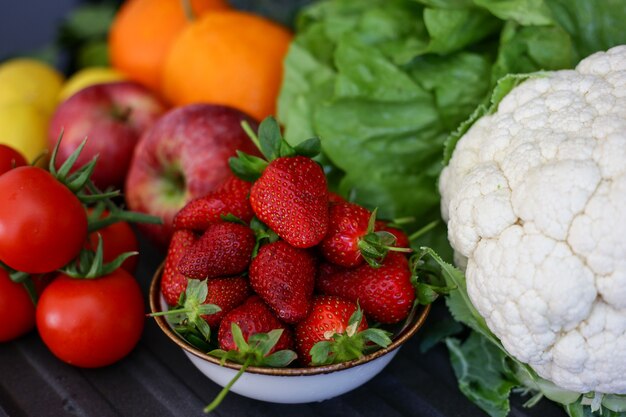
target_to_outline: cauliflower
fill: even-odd
[[[515,88],[500,102],[496,113],[480,118],[458,142],[448,166],[442,172],[439,183],[442,214],[448,225],[449,240],[456,253],[456,263],[466,267],[467,290],[472,303],[510,355],[532,367],[538,375],[565,389],[581,393],[592,392],[626,394],[626,46],[618,46],[607,51],[594,54],[579,63],[575,70],[556,71],[527,80]]]

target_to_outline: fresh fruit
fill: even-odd
[[[253,184],[250,195],[250,203],[257,217],[291,245],[300,248],[306,248],[314,246],[322,240],[326,233],[328,222],[328,195],[326,179],[322,169],[317,163],[308,157],[300,156],[277,158],[269,163],[258,180]]]
[[[321,273],[316,282],[318,290],[323,294],[339,296],[360,304],[367,317],[381,323],[390,324],[399,322],[407,317],[413,305],[415,298],[415,290],[411,282],[411,272],[408,266],[405,256],[399,253],[389,253],[381,266],[376,268],[366,263],[354,268],[320,268],[320,271],[329,273]]]
[[[237,324],[240,329],[244,339],[248,342],[252,335],[259,333],[266,333],[276,329],[284,330],[277,344],[273,347],[269,353],[285,349],[291,349],[294,344],[292,332],[287,326],[280,321],[263,301],[260,297],[254,295],[250,297],[241,305],[232,310],[224,316],[221,322],[218,333],[218,342],[220,349],[227,351],[233,350],[237,350],[232,331],[232,323]]]
[[[160,90],[163,64],[172,44],[183,28],[204,12],[229,8],[227,0],[196,0],[190,2],[192,16],[187,16],[188,12],[184,8],[184,3],[179,0],[126,0],[116,14],[109,31],[108,46],[109,55],[113,66],[133,79],[156,91]]]
[[[396,227],[390,226],[388,222],[381,220],[376,220],[375,225],[375,231],[385,231],[391,233],[395,238],[395,243],[393,246],[400,248],[410,248],[410,240],[406,233],[403,230]]]
[[[0,268],[0,342],[6,342],[12,340],[25,334],[32,330],[35,326],[35,304],[22,284],[14,283],[5,269]]]
[[[112,68],[106,67],[85,67],[72,74],[64,83],[58,95],[58,101],[61,103],[77,92],[89,86],[98,84],[114,82],[125,80],[126,76],[120,72]]]
[[[63,137],[59,149],[56,163],[59,167],[87,136],[88,140],[77,161],[77,166],[83,165],[98,154],[98,161],[91,180],[101,189],[109,188],[122,189],[131,161],[134,149],[142,133],[154,124],[157,119],[166,111],[165,105],[154,93],[137,83],[128,81],[117,82],[90,86],[78,92],[59,105],[54,114],[50,123],[48,138],[48,145],[51,150],[56,144],[62,132]]]
[[[27,165],[27,161],[21,153],[12,147],[6,145],[0,144],[0,175],[8,171],[17,167]]]
[[[308,250],[296,248],[283,241],[277,241],[262,246],[250,265],[249,272],[250,284],[254,290],[266,303],[283,322],[294,324],[304,319],[308,314],[313,295],[314,285],[317,270],[315,257]]]
[[[34,104],[19,102],[0,105],[0,143],[7,145],[22,153],[28,161],[33,161],[38,158],[45,155],[48,149],[47,144],[47,133],[49,117]]]
[[[176,214],[173,220],[173,227],[176,229],[184,228],[199,231],[204,231],[211,224],[217,222],[222,221],[222,216],[232,215],[247,223],[251,220],[254,215],[248,198],[250,190],[252,184],[235,177],[231,177],[224,182],[217,190],[210,192],[206,195],[190,201]]]
[[[178,271],[188,278],[196,278],[200,279],[234,275],[244,272],[248,267],[256,241],[254,233],[249,227],[238,223],[225,222],[211,224],[197,241],[185,251],[178,265]]]
[[[78,255],[87,237],[87,218],[85,210],[79,199],[49,172],[38,167],[24,166],[9,171],[0,176],[0,260],[11,268],[28,273],[45,273],[64,266]]]
[[[144,326],[144,304],[142,292],[136,280],[124,269],[118,268],[113,272],[100,277],[89,279],[76,279],[60,273],[45,290],[38,303],[36,311],[36,325],[42,340],[55,356],[72,365],[88,368],[101,367],[114,363],[129,354],[139,340]]]
[[[175,105],[182,105],[201,102],[222,104],[238,108],[260,120],[275,113],[277,97],[282,79],[282,64],[293,35],[287,29],[260,16],[236,10],[212,12],[202,15],[186,26],[176,39],[168,53],[163,69],[162,91],[165,97]]]
[[[368,342],[373,342],[384,347],[391,343],[387,333],[379,329],[368,329],[367,321],[355,303],[335,296],[317,296],[313,301],[311,311],[306,319],[299,323],[295,329],[296,350],[300,361],[308,366],[343,362],[356,359],[362,356]]]
[[[229,107],[204,104],[179,107],[170,111],[159,119],[152,128],[145,132],[136,148],[127,179],[125,198],[131,210],[154,215],[163,219],[163,226],[140,225],[140,230],[154,242],[165,247],[172,234],[172,224],[174,216],[186,203],[195,198],[201,197],[221,186],[232,175],[228,168],[228,160],[239,150],[258,155],[258,150],[240,126],[245,121],[256,127],[256,123],[242,112]]]
[[[244,302],[251,294],[247,279],[241,276],[237,277],[226,277],[207,279],[207,296],[203,303],[217,305],[222,310],[212,315],[203,315],[202,318],[213,328],[218,328],[223,316]]]
[[[63,75],[52,67],[40,61],[29,58],[15,58],[6,61],[0,65],[0,106],[7,104],[30,104],[41,111],[45,116],[49,116],[54,110],[58,102],[57,98],[63,82]]]
[[[191,247],[197,238],[194,232],[184,229],[174,231],[168,247],[165,259],[165,263],[161,280],[161,291],[168,305],[173,306],[178,304],[181,295],[185,290],[187,286],[187,278],[179,272],[178,267],[180,260],[188,248]]]
[[[352,267],[357,266],[365,260],[374,266],[378,266],[390,250],[395,250],[396,240],[395,235],[385,230],[375,231],[375,214],[365,208],[354,203],[344,202],[338,202],[330,205],[329,212],[329,224],[328,231],[320,245],[321,252],[326,259],[332,263],[346,267]]]
[[[89,234],[85,247],[93,251],[97,249],[99,239],[98,236],[102,238],[103,260],[106,263],[111,262],[120,255],[127,252],[139,252],[139,246],[138,240],[133,229],[129,223],[123,221],[119,221],[93,232]],[[138,256],[131,256],[122,263],[121,267],[133,275],[136,270],[138,261]],[[108,216],[108,212],[102,212],[99,218],[103,219]]]

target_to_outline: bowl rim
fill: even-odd
[[[399,332],[388,347],[380,349],[354,360],[336,364],[306,367],[294,367],[278,368],[250,366],[245,371],[250,373],[277,376],[300,376],[326,374],[355,367],[362,364],[370,362],[387,354],[397,349],[413,336],[423,325],[430,311],[431,305],[418,305],[413,311],[414,317],[410,323]],[[189,344],[176,333],[171,327],[164,316],[152,317],[165,335],[186,352],[215,365],[226,367],[238,371],[242,368],[242,364],[227,361],[222,364],[220,359],[209,355],[201,350]],[[149,304],[152,313],[162,311],[160,285],[165,262],[159,265],[153,276],[149,289]]]

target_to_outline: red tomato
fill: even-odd
[[[27,162],[24,156],[19,152],[13,148],[4,144],[0,144],[0,175],[14,168],[27,165]]]
[[[131,252],[138,251],[139,247],[137,238],[131,226],[125,222],[118,222],[90,234],[88,241],[85,247],[89,249],[96,250],[98,243],[98,233],[101,235],[103,243],[103,256],[104,262],[108,262],[112,261],[124,252]],[[138,254],[128,258],[123,262],[122,267],[133,275],[136,270],[138,259]]]
[[[83,206],[76,196],[65,186],[54,178],[49,172],[37,167],[27,166],[13,169],[0,176],[0,260],[14,269],[29,273],[45,273],[65,266],[79,253],[87,237],[87,217]]]
[[[63,361],[76,366],[88,368],[102,367],[114,363],[130,353],[140,338],[144,323],[144,304],[142,292],[136,280],[124,269],[119,268],[112,273],[95,279],[75,279],[60,273],[47,287],[39,300],[36,311],[36,322],[39,333],[43,341],[53,354]]]
[[[0,268],[0,342],[7,342],[25,334],[34,328],[35,324],[35,308],[34,304],[23,285],[15,283],[10,279],[9,275],[4,269]]]

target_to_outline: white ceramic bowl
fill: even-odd
[[[431,306],[421,306],[416,310],[408,324],[395,335],[391,344],[386,348],[375,351],[357,360],[332,365],[301,368],[279,368],[249,367],[232,387],[231,391],[253,399],[277,403],[303,403],[321,401],[335,397],[357,388],[378,374],[395,356],[404,342],[414,335],[424,322]],[[180,346],[191,361],[202,373],[220,386],[226,385],[240,369],[241,365],[230,362],[220,365],[220,359],[211,356],[189,344],[175,333],[163,316],[154,317],[158,325],[168,338]],[[162,311],[168,307],[160,293],[161,268],[159,267],[151,283],[149,299],[152,312]]]

